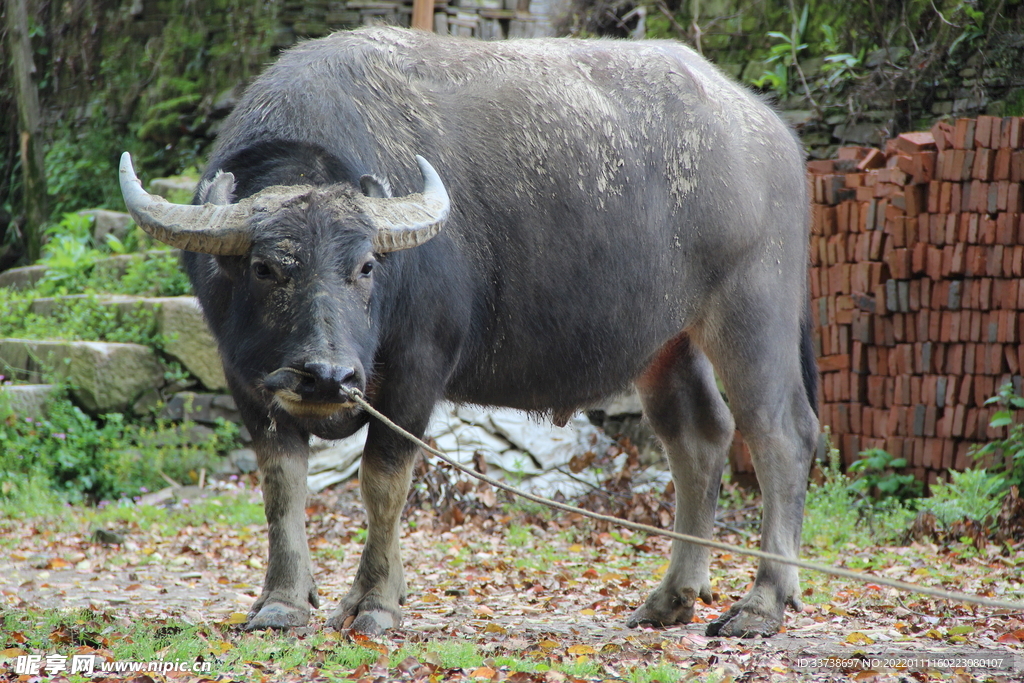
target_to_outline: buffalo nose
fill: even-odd
[[[309,362],[304,364],[304,369],[308,375],[299,387],[299,391],[306,400],[335,401],[346,398],[347,389],[361,389],[361,379],[359,373],[355,368],[330,364],[321,362]]]

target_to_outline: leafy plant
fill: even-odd
[[[992,416],[989,425],[993,429],[1008,428],[1006,438],[994,440],[973,451],[972,455],[976,460],[985,459],[994,461],[990,468],[997,472],[1005,473],[1007,483],[1024,487],[1024,424],[1015,422],[1013,410],[1024,408],[1024,398],[1016,394],[1012,384],[1007,383],[1001,387],[997,395],[988,399],[986,405],[998,404],[1001,408]]]
[[[937,482],[931,486],[931,497],[921,505],[934,514],[938,520],[947,526],[964,518],[982,522],[999,511],[1002,501],[1003,495],[1008,488],[1007,480],[999,474],[990,473],[983,469],[979,470],[970,469],[962,472],[950,471],[950,482]]]
[[[83,289],[95,262],[104,255],[93,246],[91,231],[93,220],[90,216],[85,216],[74,213],[66,213],[60,222],[47,228],[44,233],[48,240],[39,264],[45,265],[47,270],[38,287],[41,294],[46,295]]]
[[[967,20],[960,35],[954,40],[948,49],[948,53],[952,55],[960,45],[969,45],[979,38],[985,35],[986,31],[983,25],[985,17],[984,11],[977,9],[967,2],[960,3],[959,8]]]
[[[119,413],[106,414],[96,422],[73,404],[63,391],[58,391],[47,405],[47,417],[43,420],[21,417],[14,412],[5,396],[0,393],[0,496],[16,494],[27,482],[33,485],[46,484],[69,502],[96,502],[136,495],[144,488],[157,488],[164,485],[164,474],[180,481],[192,480],[201,468],[212,468],[218,460],[218,454],[237,445],[238,426],[224,422],[206,438],[196,438],[192,433],[192,425],[158,422],[154,425],[133,422]]]
[[[823,35],[821,46],[822,53],[827,54],[824,58],[823,71],[827,74],[821,87],[827,90],[835,88],[840,84],[857,76],[856,71],[863,63],[866,48],[862,47],[857,55],[841,52],[838,36],[832,26],[828,24],[824,24],[819,27]]]
[[[892,497],[877,500],[863,495],[850,479],[841,469],[839,451],[829,444],[829,463],[822,470],[823,482],[809,485],[806,499],[803,532],[803,543],[823,551],[834,551],[849,543],[861,546],[895,541],[914,517],[914,513],[899,499]]]
[[[54,140],[45,153],[44,167],[47,175],[47,189],[51,196],[53,217],[84,208],[114,208],[123,205],[116,181],[118,160],[121,150],[125,149],[124,136],[116,133],[111,123],[99,123],[104,118],[94,112],[90,123],[84,127],[68,125],[56,131]],[[96,109],[99,105],[93,104],[91,108]]]
[[[777,93],[781,99],[789,96],[790,92],[790,69],[799,68],[798,60],[800,53],[806,50],[809,46],[804,40],[807,29],[809,12],[809,5],[805,4],[798,20],[794,15],[791,31],[789,35],[778,31],[770,31],[765,35],[778,41],[769,48],[766,64],[775,64],[774,70],[765,71],[759,79],[755,80],[754,84],[760,88],[769,87]]]
[[[152,309],[139,304],[131,307],[107,305],[97,295],[88,295],[72,299],[56,301],[45,315],[32,312],[33,297],[8,290],[0,291],[0,302],[4,307],[5,313],[0,315],[0,336],[30,339],[54,339],[100,341],[143,344],[158,349],[163,348],[164,340],[156,331],[155,313]]]
[[[850,484],[851,490],[871,496],[876,499],[894,497],[903,501],[920,497],[923,491],[922,483],[911,474],[899,474],[895,470],[906,467],[907,461],[903,458],[897,458],[882,449],[875,448],[860,452],[860,459],[850,465],[848,471],[856,476]]]

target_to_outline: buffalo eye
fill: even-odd
[[[360,270],[360,275],[364,276],[368,276],[372,273],[374,266],[374,261],[370,260],[363,264]]]
[[[256,278],[262,280],[271,279],[275,277],[274,270],[266,263],[262,261],[258,261],[253,264],[252,270]]]

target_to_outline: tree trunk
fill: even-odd
[[[41,134],[41,120],[37,86],[33,76],[36,71],[33,61],[28,25],[26,0],[7,0],[7,10],[8,32],[19,122],[20,156],[23,174],[23,193],[25,217],[24,240],[28,262],[33,262],[40,257],[42,228],[48,217],[48,203]]]

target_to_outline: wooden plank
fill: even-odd
[[[434,0],[413,0],[411,27],[415,29],[430,32],[434,32],[434,9],[435,5]]]

